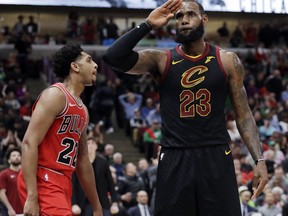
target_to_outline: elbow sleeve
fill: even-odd
[[[139,56],[139,54],[132,49],[137,45],[137,44],[145,35],[149,33],[151,29],[149,25],[145,22],[143,22],[135,28],[131,30],[116,40],[106,51],[103,56],[103,61],[114,69],[120,71],[124,72],[128,71],[133,68],[133,66],[137,63]]]

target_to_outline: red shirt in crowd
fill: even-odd
[[[0,173],[0,189],[6,189],[6,195],[11,205],[16,213],[17,214],[22,214],[23,212],[23,207],[20,201],[19,195],[18,194],[17,183],[17,179],[19,172],[13,171],[12,169],[8,168],[7,168]]]

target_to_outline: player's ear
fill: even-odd
[[[71,62],[70,67],[75,71],[79,71],[79,67],[77,63],[73,62]]]
[[[202,18],[204,26],[207,24],[209,19],[208,20],[208,15],[206,14],[204,14]]]

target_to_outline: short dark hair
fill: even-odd
[[[9,149],[6,153],[6,157],[7,161],[8,161],[10,157],[12,152],[16,151],[20,153],[21,156],[21,152],[20,148],[16,147],[13,148]]]
[[[98,145],[98,143],[96,138],[92,136],[91,136],[87,138],[87,141],[91,140],[96,143],[97,147]]]
[[[205,14],[205,12],[204,8],[202,4],[195,0],[183,0],[183,2],[193,2],[197,4],[199,8],[199,10],[201,14],[201,15]]]
[[[62,78],[63,79],[67,77],[69,75],[71,62],[75,61],[80,55],[81,57],[81,52],[83,51],[80,45],[78,44],[73,43],[69,43],[65,45],[53,55],[52,56],[52,61],[53,71],[58,78]]]

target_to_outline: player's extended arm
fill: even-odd
[[[87,138],[86,129],[82,132],[81,139],[80,139],[78,152],[76,169],[76,173],[81,186],[91,205],[93,209],[94,215],[95,216],[102,216],[102,210],[96,188],[96,183],[93,169],[88,156],[87,142]]]
[[[228,74],[229,78],[229,85],[231,101],[234,109],[235,117],[238,129],[244,142],[248,148],[250,153],[255,161],[263,158],[262,155],[259,137],[258,130],[247,100],[247,96],[245,88],[243,84],[244,76],[245,72],[242,64],[240,60],[236,54],[229,52],[221,51],[225,54],[221,56],[225,69]],[[266,165],[264,160],[259,161],[255,167],[254,172],[253,186],[254,192],[252,198],[256,198],[263,190],[268,181],[268,177]]]
[[[158,7],[151,12],[145,22],[142,23],[119,38],[107,49],[103,56],[103,60],[110,66],[116,70],[124,72],[130,71],[130,73],[138,74],[145,73],[150,70],[156,67],[158,60],[159,60],[151,50],[146,52],[137,52],[133,50],[137,43],[149,33],[152,29],[161,27],[167,25],[168,21],[171,19],[182,4],[182,0],[169,0],[162,5],[163,6]]]
[[[22,167],[23,175],[25,180],[27,191],[27,198],[26,202],[24,206],[24,214],[31,215],[39,215],[38,197],[36,176],[38,160],[38,147],[43,139],[54,120],[57,115],[64,109],[66,101],[65,95],[57,88],[50,88],[45,90],[39,99],[35,108],[32,114],[30,122],[22,142]]]

